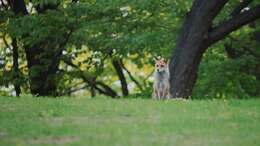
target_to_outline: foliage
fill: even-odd
[[[238,31],[233,33],[228,38],[212,47],[205,55],[202,62],[200,67],[199,78],[194,93],[194,97],[198,98],[202,97],[207,98],[213,97],[224,98],[234,97],[243,98],[255,97],[259,96],[260,86],[259,73],[259,68],[260,62],[259,58],[260,52],[260,42],[258,42],[254,36],[255,33],[259,33],[256,28],[244,27]],[[232,47],[235,54],[235,56],[230,56],[227,52],[227,47]]]
[[[0,12],[0,86],[10,88],[2,93],[12,95],[12,84],[17,83],[21,86],[23,93],[30,93],[29,87],[30,81],[29,75],[33,76],[39,74],[53,62],[49,58],[61,50],[63,54],[60,56],[59,69],[53,78],[57,84],[59,95],[71,95],[75,92],[76,95],[89,95],[92,88],[104,90],[104,86],[100,87],[100,84],[95,87],[90,83],[93,81],[106,85],[121,95],[120,91],[121,87],[114,66],[111,64],[112,60],[121,60],[132,75],[143,88],[142,90],[134,83],[131,77],[123,69],[129,88],[131,94],[140,94],[150,95],[151,89],[151,73],[153,69],[153,57],[158,55],[169,58],[174,47],[183,20],[186,16],[192,5],[192,1],[174,0],[84,0],[76,2],[68,0],[25,0],[29,15],[25,16],[17,15],[13,14],[10,7],[6,9],[1,7]],[[240,72],[244,69],[252,68],[252,73],[260,61],[248,53],[236,59],[228,58],[225,51],[225,43],[233,42],[233,40],[228,39],[212,47],[204,57],[201,67],[196,88],[194,91],[194,97],[247,97],[260,94],[256,93],[260,86],[259,79],[254,74],[250,73]],[[250,37],[253,32],[260,30],[258,26],[251,28],[247,27],[232,34],[231,36],[239,40],[239,43],[232,43],[238,46],[232,46],[239,50],[239,46],[249,45],[254,52],[259,49],[259,43]],[[41,49],[41,53],[37,57],[43,65],[28,69],[26,54],[26,48],[34,49],[34,45]],[[19,59],[19,68],[20,70],[18,79],[12,68],[12,38],[18,39]],[[219,16],[215,23],[218,24],[220,20],[227,18],[229,13],[238,2],[230,1]],[[241,90],[241,84],[245,85]]]

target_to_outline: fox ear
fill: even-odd
[[[167,59],[163,58],[160,59],[160,60],[165,63],[167,63]]]
[[[155,56],[153,59],[155,62],[159,60],[160,60],[160,56]]]
[[[160,59],[164,62],[168,61],[164,58]]]

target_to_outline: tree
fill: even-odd
[[[143,58],[146,54],[163,52],[157,48],[165,48],[170,43],[165,43],[168,36],[173,36],[166,31],[173,26],[175,20],[168,19],[172,17],[169,12],[171,6],[168,5],[171,1],[144,0],[136,2],[125,0],[120,1],[106,0],[93,1],[47,0],[30,1],[22,0],[18,1],[12,0],[0,2],[5,6],[9,7],[7,13],[11,10],[14,14],[7,15],[8,19],[2,24],[5,28],[2,32],[8,34],[9,38],[15,38],[21,49],[26,56],[26,60],[21,60],[27,62],[28,72],[26,70],[23,76],[28,76],[28,80],[30,87],[30,92],[35,95],[42,96],[58,96],[60,91],[65,89],[61,89],[60,80],[67,77],[68,70],[63,70],[60,65],[63,63],[64,52],[69,52],[68,56],[74,55],[72,52],[76,50],[83,50],[84,46],[88,48],[88,54],[100,54],[105,56],[111,52],[111,48],[115,50],[110,58],[101,59],[107,65],[109,62],[115,68],[107,73],[117,75],[121,83],[121,89],[124,96],[128,95],[128,79],[125,75],[124,70],[128,75],[130,81],[139,84],[128,69],[122,63],[122,59],[136,54],[139,58]],[[90,87],[92,95],[95,95],[95,90],[114,96],[118,95],[107,87],[102,90],[94,85],[97,76],[102,75],[102,66],[97,66],[87,61],[91,58],[99,59],[103,57],[94,57],[91,55],[86,55],[89,57],[75,66],[79,67],[87,63],[98,70],[97,72],[92,69],[94,76],[94,81],[86,80],[82,78],[88,84],[94,84],[85,87]],[[134,61],[140,68],[141,64],[141,59],[137,59]],[[161,23],[157,21],[159,17],[164,19],[166,23]],[[89,72],[85,68],[84,73]],[[67,80],[71,80],[72,76]],[[143,89],[137,85],[139,89]]]
[[[208,88],[211,87],[212,98],[221,93],[224,97],[230,88],[235,95],[242,95],[239,89],[245,90],[248,95],[257,95],[258,82],[255,78],[257,74],[257,58],[252,56],[258,56],[256,51],[248,52],[259,48],[254,40],[250,38],[249,31],[258,30],[259,26],[249,29],[249,24],[219,43],[215,43],[231,32],[252,21],[258,17],[257,5],[259,2],[250,0],[238,1],[212,1],[198,0],[194,1],[172,0],[140,0],[136,1],[128,0],[98,0],[94,1],[78,0],[0,0],[0,90],[4,89],[0,94],[9,94],[16,90],[19,94],[19,86],[23,94],[31,94],[43,96],[77,95],[77,94],[93,96],[103,94],[107,96],[116,97],[142,93],[145,97],[149,97],[151,93],[151,83],[150,76],[153,69],[153,63],[152,58],[158,55],[167,58],[171,56],[170,52],[172,48],[176,48],[173,54],[174,58],[171,64],[172,80],[174,92],[187,91],[179,96],[190,96],[196,79],[196,73],[199,69],[200,76],[193,94],[207,98]],[[229,76],[219,82],[219,88],[212,83],[228,73],[238,73],[236,77]],[[182,22],[186,18],[177,45],[177,38]],[[230,50],[236,54],[244,54],[230,59]],[[243,48],[236,47],[237,41]],[[250,51],[243,51],[248,47]],[[5,38],[7,46],[3,43]],[[215,68],[217,65],[220,72]],[[202,63],[199,62],[203,56]],[[230,83],[229,79],[235,82]],[[225,48],[225,44],[230,47]],[[245,78],[250,79],[245,82]],[[247,90],[250,88],[255,90]],[[249,69],[249,72],[244,72]]]
[[[43,96],[50,95],[54,96],[57,95],[56,90],[56,82],[54,77],[58,70],[59,62],[60,62],[60,58],[63,48],[66,44],[71,33],[70,31],[66,31],[62,32],[58,32],[63,35],[62,39],[48,40],[42,40],[38,42],[30,43],[32,44],[24,43],[24,45],[29,71],[29,77],[31,93],[35,95]],[[11,0],[7,2],[11,8],[16,16],[21,16],[22,17],[30,14],[28,13],[25,2],[24,0],[15,1],[17,0]],[[48,3],[41,6],[38,4],[34,5],[38,13],[43,13],[47,10],[55,9],[59,6],[59,2],[55,3]],[[31,34],[23,34],[21,38],[25,39]],[[56,44],[51,46],[47,46],[52,43],[55,42]]]
[[[242,11],[251,1],[246,0],[241,2],[237,7],[235,7],[233,12],[240,13],[234,16],[230,15],[230,18],[224,20],[218,24],[214,24],[214,19],[221,11],[228,0],[214,0],[210,1],[206,0],[195,0],[190,11],[187,16],[183,24],[181,33],[177,42],[176,47],[172,53],[170,64],[170,75],[171,73],[170,82],[171,86],[170,91],[172,97],[182,97],[186,98],[191,96],[194,85],[196,81],[197,77],[198,68],[202,58],[204,52],[212,45],[221,40],[226,36],[232,32],[238,29],[244,25],[249,23],[259,18],[260,16],[260,6],[259,4],[247,10]]]

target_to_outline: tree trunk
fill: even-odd
[[[18,61],[19,57],[18,52],[18,48],[16,39],[12,39],[13,56],[13,63],[14,79],[14,86],[16,94],[16,96],[20,96],[21,91],[19,83],[19,66]]]
[[[19,84],[17,80],[19,79],[19,66],[18,61],[19,57],[17,42],[16,38],[12,38],[13,55],[13,70],[15,74],[14,85],[15,90],[16,94],[16,96],[19,96],[21,92],[21,89]],[[13,11],[16,15],[27,15],[28,13],[26,9],[26,8],[25,4],[23,0],[15,1],[17,0],[8,0],[8,3]]]
[[[201,61],[202,55],[205,51],[208,46],[204,39],[206,39],[212,23],[212,21],[214,18],[225,4],[228,0],[195,0],[193,4],[192,8],[183,24],[182,31],[179,38],[171,59],[169,68],[170,70],[170,93],[172,98],[180,97],[182,98],[186,98],[190,96],[192,92],[193,87],[197,78],[197,73],[200,61]]]
[[[212,25],[213,21],[216,16],[220,11],[228,0],[195,0],[192,7],[190,12],[186,18],[183,25],[182,30],[177,43],[175,50],[173,51],[169,67],[170,71],[170,94],[172,98],[180,97],[185,98],[191,96],[193,88],[197,78],[197,74],[199,65],[203,54],[208,47],[213,44],[222,39],[229,34],[234,31],[238,29],[244,25],[249,23],[259,18],[260,18],[260,5],[256,5],[256,6],[245,11],[240,11],[245,7],[251,2],[250,0],[242,1],[240,3],[232,12],[236,15],[222,22],[213,28]]]
[[[65,40],[65,41],[55,45],[49,46],[46,45],[48,44],[52,44],[47,40],[40,43],[41,44],[36,44],[31,47],[28,46],[24,46],[26,55],[27,62],[29,70],[29,77],[30,87],[31,93],[37,96],[56,96],[58,95],[56,91],[57,87],[57,83],[56,76],[58,71],[58,67],[60,62],[60,57],[62,54],[62,49],[65,45],[71,32],[69,32],[68,37],[66,33]],[[26,8],[26,6],[24,0],[8,0],[8,2],[13,11],[16,15],[20,15],[24,16],[29,14]],[[54,5],[51,5],[47,4],[41,7],[40,7],[35,6],[39,9],[38,13],[42,13],[48,9],[55,9],[60,4],[58,3]],[[28,37],[26,36],[21,36],[24,37]]]
[[[126,79],[124,75],[123,70],[120,64],[120,61],[118,60],[112,60],[112,63],[116,71],[120,81],[121,85],[122,92],[123,96],[127,96],[129,94],[127,84]]]
[[[57,85],[56,75],[58,71],[59,62],[60,62],[58,58],[59,58],[61,54],[57,56],[57,59],[55,59],[55,55],[56,51],[51,52],[46,52],[43,48],[36,46],[32,47],[25,47],[27,62],[29,70],[29,77],[31,93],[34,95],[39,96],[57,96],[58,94],[56,93]]]

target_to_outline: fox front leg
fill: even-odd
[[[155,88],[153,91],[153,96],[152,94],[153,99],[157,99],[158,95],[158,92]]]
[[[169,99],[169,93],[168,88],[164,90],[163,97],[165,99]]]
[[[160,89],[157,93],[157,99],[160,100],[161,98],[161,93]]]
[[[164,89],[162,92],[162,97],[160,97],[164,100],[166,97],[166,93]]]
[[[170,99],[170,90],[171,89],[167,88],[167,94],[166,98],[169,99]]]

